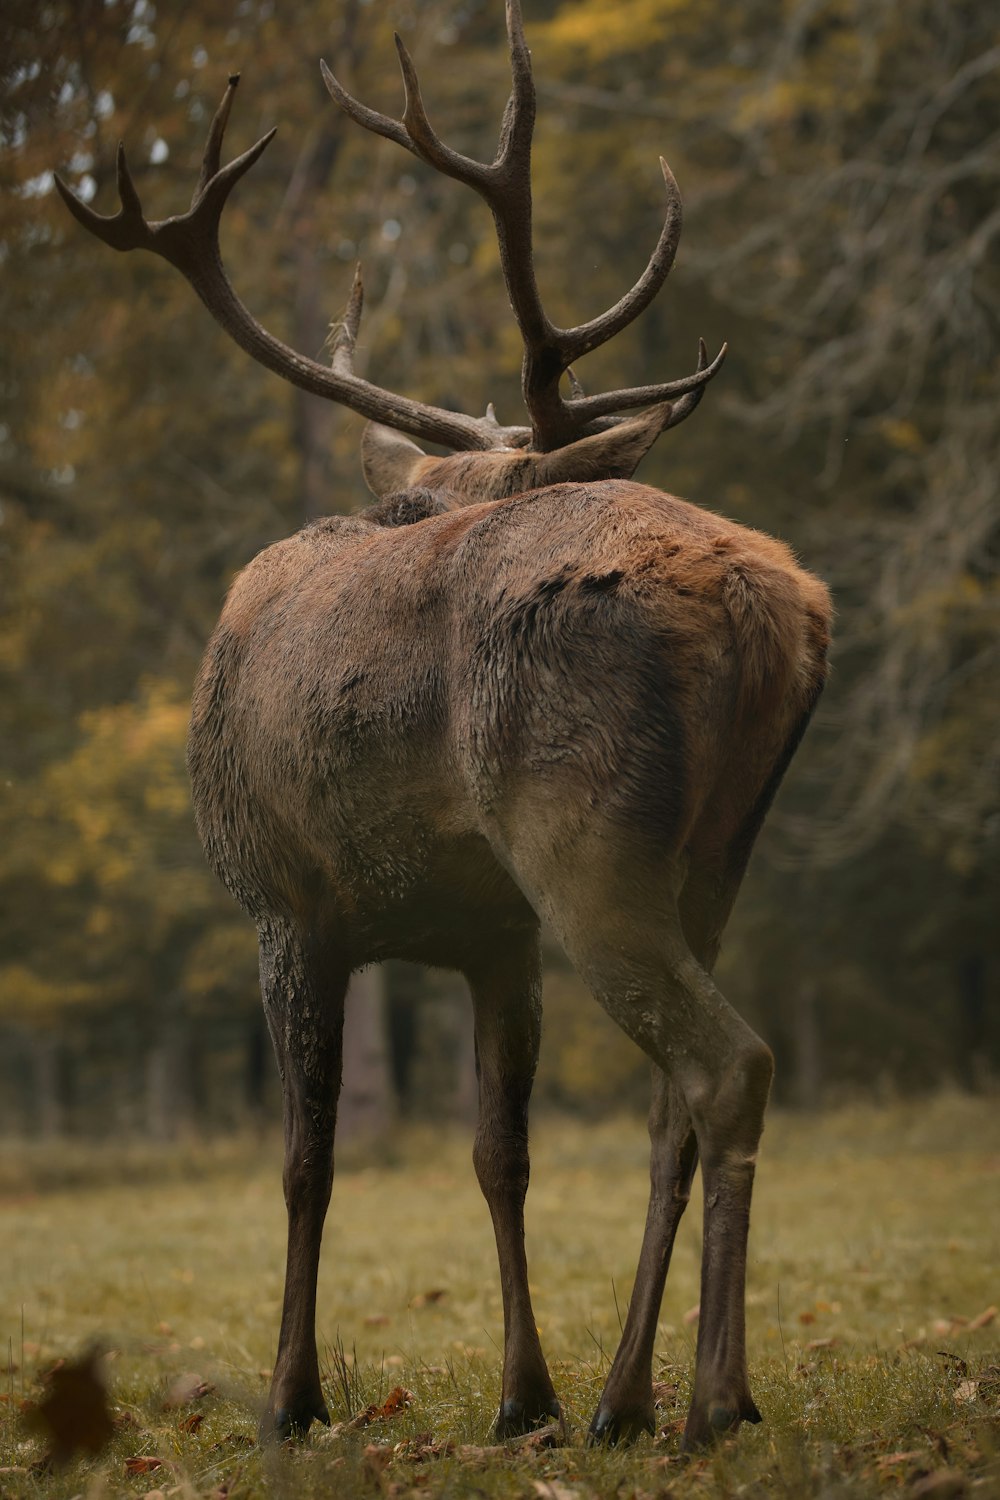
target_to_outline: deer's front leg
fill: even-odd
[[[474,1166],[493,1221],[498,1253],[504,1315],[504,1356],[501,1405],[495,1429],[498,1441],[521,1434],[561,1415],[539,1340],[529,1294],[524,1239],[524,1202],[529,1179],[528,1106],[539,1050],[541,1010],[538,942],[536,934],[507,934],[488,959],[467,972],[474,1002],[479,1096],[479,1118],[474,1150]]]
[[[283,1183],[288,1219],[287,1263],[279,1344],[270,1392],[260,1430],[261,1441],[305,1433],[314,1419],[329,1424],[330,1419],[321,1389],[315,1335],[316,1291],[321,1238],[332,1185],[335,1124],[341,1080],[344,1003],[348,974],[323,945],[305,941],[286,924],[261,924],[260,953],[262,997],[282,1082],[285,1149]]]
[[[652,1359],[658,1317],[677,1228],[689,1199],[691,1183],[697,1162],[697,1145],[690,1116],[678,1089],[670,1084],[662,1069],[653,1065],[653,1093],[649,1117],[651,1186],[648,1212],[637,1273],[622,1338],[590,1428],[591,1440],[614,1442],[656,1430],[652,1386]]]

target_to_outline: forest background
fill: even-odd
[[[193,673],[231,577],[262,547],[318,515],[368,504],[358,462],[362,420],[283,385],[229,344],[179,277],[150,256],[116,257],[73,224],[53,193],[53,168],[104,213],[114,211],[114,145],[122,137],[149,217],[186,208],[211,116],[232,70],[244,74],[227,142],[233,155],[277,123],[278,137],[226,209],[222,242],[234,282],[257,317],[294,347],[317,358],[361,259],[368,293],[357,370],[406,395],[518,422],[520,346],[502,288],[492,222],[478,198],[342,119],[319,81],[321,55],[359,98],[395,114],[402,104],[391,31],[398,28],[416,58],[432,117],[450,142],[490,160],[509,79],[500,0],[301,0],[294,6],[262,0],[7,0],[0,23],[0,129],[0,1132],[176,1131],[278,1117],[277,1089],[257,997],[254,932],[204,865],[190,811],[183,747]],[[848,1089],[988,1087],[1000,1065],[998,874],[998,476],[1000,472],[1000,31],[989,7],[967,0],[620,0],[530,1],[525,15],[540,100],[535,152],[536,262],[544,299],[557,322],[578,322],[616,300],[642,269],[663,213],[657,153],[670,160],[686,203],[686,231],[672,279],[641,322],[577,371],[591,390],[687,372],[700,336],[731,354],[694,419],[661,440],[638,477],[782,536],[834,587],[839,620],[831,684],[758,846],[719,964],[722,988],[775,1047],[779,1098],[808,1106]],[[363,977],[352,1002],[345,1123],[468,1112],[474,1095],[468,1009],[453,980],[395,965]],[[588,1114],[646,1103],[645,1064],[551,951],[539,1097]]]

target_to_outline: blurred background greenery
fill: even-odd
[[[358,457],[362,420],[283,385],[226,342],[181,279],[149,256],[117,257],[74,226],[51,190],[53,167],[102,211],[114,211],[114,146],[124,137],[147,214],[159,218],[187,207],[209,120],[231,70],[244,73],[227,142],[234,155],[276,122],[280,134],[228,207],[222,238],[233,279],[255,314],[296,348],[317,357],[361,258],[369,296],[356,368],[402,393],[518,422],[520,345],[504,298],[490,216],[475,196],[342,120],[319,81],[321,55],[360,98],[396,114],[402,100],[391,34],[398,27],[416,57],[433,120],[463,150],[491,158],[509,77],[500,0],[301,0],[294,8],[260,0],[6,0],[1,21],[0,233],[0,1133],[172,1133],[277,1117],[277,1089],[257,1000],[254,932],[203,864],[189,808],[183,746],[192,678],[230,579],[258,549],[315,515],[367,504]],[[544,298],[557,321],[578,322],[616,300],[642,270],[663,210],[657,153],[669,158],[686,201],[685,239],[670,283],[641,322],[579,369],[589,390],[673,377],[691,369],[699,334],[731,355],[696,417],[663,440],[638,477],[785,537],[834,586],[839,614],[834,671],[825,699],[762,837],[719,964],[722,987],[776,1049],[779,1098],[808,1107],[851,1089],[988,1088],[998,1069],[998,633],[1000,34],[988,8],[970,0],[618,0],[528,0],[526,20],[540,99],[535,153],[536,261]],[[344,1124],[469,1113],[474,1095],[468,1010],[452,979],[396,965],[363,978],[352,1006]],[[645,1064],[551,952],[539,1097],[585,1114],[646,1104]]]

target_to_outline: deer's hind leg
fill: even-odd
[[[504,934],[502,941],[482,952],[466,971],[474,1004],[479,1115],[474,1151],[475,1170],[492,1218],[497,1245],[504,1315],[504,1351],[501,1405],[495,1427],[498,1441],[521,1434],[562,1416],[541,1348],[530,1299],[524,1241],[524,1204],[529,1178],[528,1107],[539,1051],[541,1016],[540,961],[537,931]]]
[[[592,1439],[613,1441],[656,1430],[652,1393],[652,1359],[658,1318],[677,1228],[689,1201],[691,1185],[698,1161],[697,1134],[682,1091],[655,1062],[652,1068],[652,1100],[649,1116],[651,1189],[646,1225],[635,1281],[623,1335],[591,1426]],[[745,826],[714,869],[707,860],[692,872],[690,864],[677,903],[683,937],[695,959],[708,974],[714,965],[722,933],[738,892],[753,834]]]
[[[335,946],[311,933],[308,937],[289,922],[281,920],[259,925],[261,987],[264,1007],[282,1083],[285,1156],[283,1182],[288,1220],[287,1261],[280,1335],[270,1392],[261,1425],[261,1439],[283,1439],[306,1431],[314,1419],[329,1425],[330,1419],[321,1389],[315,1333],[316,1293],[321,1238],[332,1185],[335,1124],[341,1081],[344,1002],[350,972]]]
[[[649,1117],[650,1153],[650,1199],[637,1272],[622,1337],[590,1428],[591,1440],[611,1443],[656,1431],[652,1383],[652,1361],[657,1322],[677,1228],[686,1207],[697,1162],[697,1143],[690,1115],[681,1092],[661,1068],[654,1063]]]
[[[744,1304],[747,1232],[755,1161],[773,1069],[770,1050],[725,1000],[689,946],[678,906],[685,872],[652,854],[632,860],[626,875],[599,858],[607,838],[596,840],[588,851],[578,850],[571,868],[595,871],[595,878],[568,883],[548,869],[546,909],[570,957],[604,1008],[662,1071],[653,1124],[653,1178],[650,1214],[621,1354],[614,1363],[592,1427],[595,1435],[611,1438],[648,1428],[652,1415],[650,1360],[667,1259],[697,1155],[703,1172],[705,1207],[701,1311],[694,1396],[685,1434],[685,1446],[697,1446],[759,1414],[750,1394],[746,1365]]]

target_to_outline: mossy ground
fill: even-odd
[[[318,1315],[327,1393],[335,1423],[405,1386],[413,1400],[401,1414],[337,1436],[315,1431],[307,1442],[263,1453],[252,1442],[276,1344],[285,1233],[278,1142],[242,1140],[168,1148],[10,1145],[0,1153],[0,1371],[0,1496],[166,1496],[473,1495],[506,1497],[703,1496],[1000,1495],[1000,1318],[968,1326],[1000,1300],[1000,1111],[995,1100],[943,1099],[811,1116],[773,1115],[764,1139],[755,1197],[748,1286],[748,1334],[752,1387],[766,1421],[692,1463],[677,1460],[677,1437],[693,1370],[701,1204],[695,1199],[680,1233],[660,1323],[656,1373],[668,1388],[660,1414],[665,1435],[622,1450],[590,1450],[582,1442],[626,1308],[646,1205],[645,1135],[637,1120],[589,1125],[542,1117],[533,1128],[533,1180],[528,1202],[528,1241],[536,1314],[572,1435],[566,1448],[483,1455],[498,1402],[502,1319],[492,1237],[463,1132],[403,1132],[369,1159],[344,1151],[325,1240]],[[117,1431],[102,1453],[51,1472],[37,1465],[45,1444],[26,1427],[46,1369],[100,1340]],[[178,1377],[191,1374],[212,1387],[205,1395],[165,1404]],[[136,1457],[162,1461],[133,1473],[125,1462]]]

